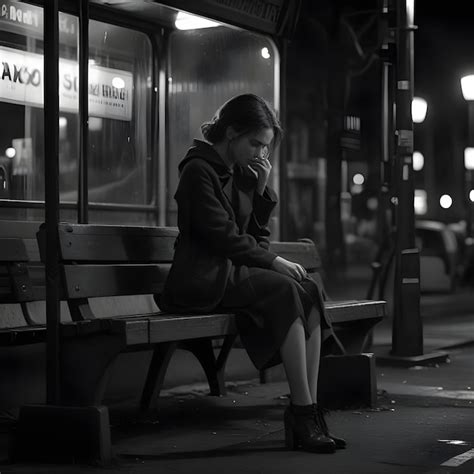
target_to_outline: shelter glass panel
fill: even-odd
[[[153,198],[153,177],[151,153],[152,79],[153,64],[151,41],[143,32],[91,20],[89,31],[90,40],[89,53],[89,201],[108,204],[149,204]],[[24,218],[43,219],[42,203],[44,199],[44,125],[43,8],[18,1],[3,1],[1,6],[0,25],[0,114],[2,121],[0,132],[0,218]],[[78,197],[79,123],[78,17],[60,12],[59,92],[60,104],[59,133],[60,202],[76,205]],[[75,211],[71,209],[62,213],[63,218],[74,218]]]
[[[277,109],[279,104],[274,102],[278,92],[279,60],[277,50],[268,38],[243,30],[222,26],[173,32],[170,39],[170,53],[168,94],[169,134],[168,191],[167,195],[168,221],[170,225],[176,225],[176,203],[173,198],[178,180],[178,165],[194,138],[202,138],[199,125],[212,118],[218,107],[234,96],[244,93],[254,93],[263,97]],[[276,175],[277,163],[274,155],[272,178]]]

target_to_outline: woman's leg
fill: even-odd
[[[313,402],[308,381],[308,374],[306,348],[305,332],[302,320],[298,317],[292,324],[281,347],[280,352],[282,360],[285,370],[291,394],[291,403],[297,405],[311,405]]]
[[[286,408],[284,417],[285,433],[285,444],[292,449],[297,449],[300,445],[305,451],[333,453],[336,448],[335,442],[326,435],[318,422],[308,382],[308,370],[306,362],[306,348],[305,331],[302,320],[298,318],[291,325],[280,351],[291,393],[291,405]]]
[[[307,342],[306,351],[307,356],[306,359],[307,365],[308,383],[313,404],[314,404],[317,423],[319,427],[326,436],[332,439],[337,449],[346,448],[346,442],[343,438],[337,437],[330,433],[326,422],[324,418],[324,410],[320,408],[317,404],[318,380],[320,364],[321,342],[321,335],[320,312],[315,308],[313,308],[308,318],[318,318],[313,320],[311,326],[314,328]]]
[[[306,342],[306,353],[307,375],[308,382],[312,403],[317,403],[318,380],[320,363],[321,341],[321,328],[319,311],[313,307],[309,316],[310,321],[312,317],[316,323],[311,325],[315,328]]]

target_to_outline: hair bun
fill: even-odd
[[[248,133],[252,131],[256,132],[262,129],[269,128],[273,129],[274,133],[274,143],[278,144],[281,141],[282,129],[278,119],[275,113],[264,99],[254,94],[244,94],[234,97],[227,101],[219,108],[211,121],[205,122],[201,125],[201,131],[204,138],[209,142],[213,144],[218,143],[225,139],[227,128],[231,127],[240,135]]]
[[[215,143],[221,139],[220,123],[216,116],[213,120],[205,122],[201,125],[201,132],[203,136],[207,141],[211,143]]]
[[[213,129],[214,127],[214,123],[212,122],[204,122],[201,126],[201,132],[203,136],[207,141],[212,141],[209,139],[212,134]]]

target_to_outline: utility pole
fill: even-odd
[[[394,211],[395,235],[394,311],[392,333],[392,351],[386,356],[377,356],[378,361],[400,365],[414,365],[444,361],[447,359],[448,353],[440,351],[424,355],[422,322],[420,311],[420,268],[419,251],[415,246],[414,187],[413,162],[413,125],[411,111],[414,88],[414,8],[414,0],[394,0],[396,4],[396,82],[395,103],[396,107],[395,128],[395,154],[392,202]]]

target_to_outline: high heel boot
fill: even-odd
[[[285,437],[285,443],[287,447],[294,450],[300,448],[306,451],[321,453],[332,453],[336,450],[335,442],[324,434],[316,422],[314,415],[313,405],[300,406],[291,404],[286,409],[284,415]]]
[[[324,417],[324,413],[328,411],[316,404],[312,404],[314,416],[315,421],[319,428],[325,436],[333,440],[335,444],[336,449],[341,449],[345,448],[347,444],[345,440],[342,438],[337,437],[329,433],[329,429]]]

